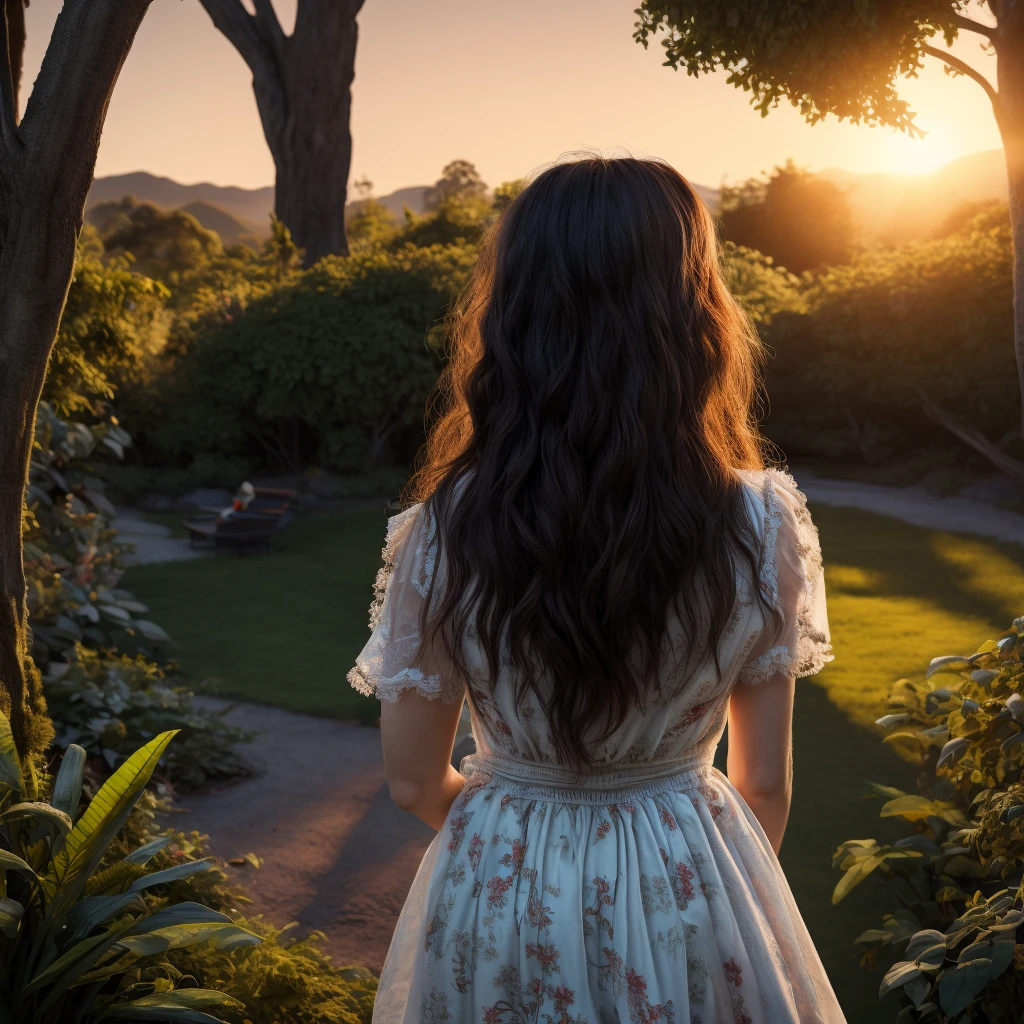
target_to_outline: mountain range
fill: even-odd
[[[964,156],[928,174],[860,174],[832,167],[819,174],[843,189],[865,245],[929,237],[948,215],[966,203],[1007,199],[1008,189],[1003,152],[997,149]],[[251,189],[202,183],[187,185],[142,171],[95,179],[87,207],[131,195],[169,209],[185,209],[205,227],[218,232],[225,244],[257,244],[269,235],[269,214],[273,207],[274,187]],[[424,212],[426,185],[401,188],[378,199],[398,218],[407,205],[415,214]],[[694,183],[694,187],[711,209],[716,209],[720,190]]]

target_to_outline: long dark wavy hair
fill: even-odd
[[[451,358],[440,385],[441,406],[407,495],[425,502],[433,518],[446,577],[424,607],[424,648],[441,637],[456,670],[466,674],[462,640],[472,622],[492,673],[512,668],[520,700],[533,690],[550,720],[559,758],[569,763],[587,763],[591,749],[659,691],[669,616],[679,616],[690,659],[714,654],[736,606],[738,560],[754,565],[759,552],[735,470],[763,467],[763,448],[753,413],[760,353],[756,336],[722,280],[713,219],[688,182],[667,164],[650,160],[589,158],[550,166],[513,201],[484,241],[474,274],[450,320]]]

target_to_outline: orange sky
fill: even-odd
[[[635,0],[367,0],[359,20],[361,34],[354,95],[354,177],[369,175],[380,195],[401,186],[432,182],[448,159],[472,159],[490,184],[516,177],[576,146],[622,146],[667,159],[693,180],[710,186],[747,177],[791,158],[810,168],[841,167],[856,171],[927,171],[964,154],[1000,146],[990,106],[980,87],[966,78],[949,79],[936,62],[903,89],[928,137],[916,142],[885,129],[869,129],[831,121],[811,128],[788,106],[762,119],[748,107],[746,96],[717,76],[695,80],[660,66],[660,52],[645,51],[631,40]],[[111,105],[97,167],[98,175],[146,170],[185,182],[208,181],[252,187],[273,183],[273,166],[262,136],[246,66],[210,23],[197,0],[155,0],[118,83]],[[28,78],[34,76],[61,0],[34,0],[29,10]],[[994,60],[981,53],[980,37],[964,36],[955,51],[992,75]],[[293,14],[295,0],[275,0],[284,19]]]

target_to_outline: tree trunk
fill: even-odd
[[[1022,401],[1021,433],[1024,438],[1024,4],[1017,0],[1004,0],[991,5],[998,18],[998,34],[993,40],[997,54],[997,76],[998,96],[993,104],[1004,147],[1008,178],[1008,204],[1014,251],[1014,343]]]
[[[355,20],[364,0],[299,0],[294,33],[285,35],[269,0],[254,0],[254,13],[250,16],[239,0],[200,0],[218,29],[233,43],[252,71],[254,92],[264,131],[276,168],[275,215],[287,226],[296,244],[304,251],[303,262],[308,267],[327,254],[348,255],[344,218],[351,156],[350,111],[358,28]]]
[[[77,244],[103,123],[112,89],[151,0],[64,0],[22,124],[18,125],[11,70],[0,76],[0,444],[0,708],[9,716],[20,752],[37,752],[52,734],[45,716],[38,675],[30,659],[22,542],[23,503],[34,436],[36,409],[74,268]],[[4,20],[2,50],[11,56]]]

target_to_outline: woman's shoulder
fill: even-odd
[[[760,469],[744,469],[736,470],[736,474],[744,488],[745,497],[749,506],[759,522],[769,522],[774,518],[778,518],[783,510],[793,512],[806,509],[806,497],[799,489],[794,478],[787,470],[774,467],[767,467]]]

